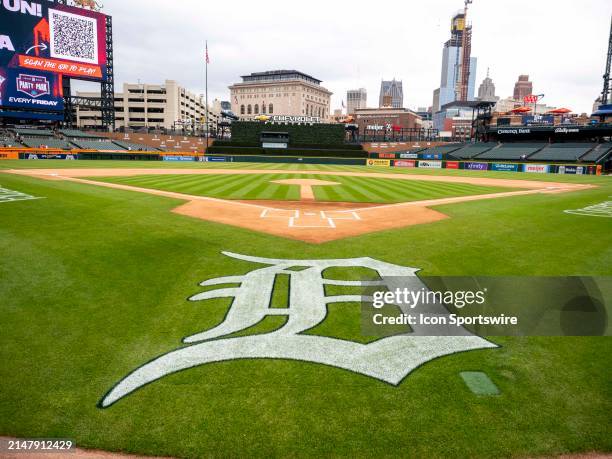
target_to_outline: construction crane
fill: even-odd
[[[456,82],[456,99],[460,101],[467,101],[469,84],[471,60],[471,50],[472,28],[467,22],[468,14],[468,6],[473,3],[473,0],[465,0],[464,5],[463,28],[460,55],[457,53]]]
[[[103,6],[98,2],[95,0],[74,0],[74,5],[78,7],[83,8],[89,9],[93,11],[98,11],[102,10]]]
[[[610,29],[609,42],[605,72],[603,77],[604,81],[603,89],[601,97],[601,104],[604,105],[608,104],[610,95],[610,76],[612,56],[612,16],[611,18],[611,25]]]

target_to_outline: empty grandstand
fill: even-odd
[[[17,136],[24,137],[54,137],[54,132],[50,130],[45,129],[25,128],[16,128],[12,130]]]
[[[525,160],[535,153],[545,148],[547,144],[543,143],[506,143],[480,154],[476,157],[477,159],[506,160],[512,160],[516,161]]]
[[[21,142],[24,145],[29,148],[45,148],[52,149],[69,150],[77,147],[64,140],[52,138],[31,137],[29,138],[23,138]]]
[[[133,151],[161,151],[157,148],[141,144],[125,141],[115,140],[112,142],[126,150]]]
[[[536,153],[529,158],[530,160],[545,161],[577,161],[598,145],[597,144],[591,143],[559,143],[557,144],[552,144],[540,151]]]
[[[62,135],[67,138],[76,139],[94,139],[99,140],[105,138],[95,134],[87,133],[79,130],[73,129],[60,129],[58,132]]]
[[[110,141],[86,140],[82,140],[73,140],[72,143],[76,145],[80,149],[88,150],[105,151],[123,151],[126,149],[121,146],[117,145]]]
[[[452,152],[448,155],[456,159],[471,159],[498,146],[499,144],[495,142],[490,142],[487,143],[470,144],[458,150]]]
[[[466,144],[453,144],[451,145],[447,145],[428,148],[424,150],[418,153],[424,155],[433,154],[442,154],[444,155],[452,153],[464,147]]]
[[[603,143],[605,144],[600,144],[580,159],[585,162],[594,162],[603,163],[608,158],[612,157],[612,143]]]

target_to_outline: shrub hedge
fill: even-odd
[[[358,158],[367,158],[367,152],[363,150],[347,149],[340,148],[336,149],[313,149],[299,148],[277,149],[266,149],[259,147],[252,147],[218,146],[215,145],[208,148],[207,154],[242,155],[258,155],[283,156],[327,157]]]

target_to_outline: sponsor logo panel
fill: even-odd
[[[491,166],[491,170],[496,171],[517,172],[518,172],[519,168],[519,164],[498,163],[493,163]]]
[[[6,75],[0,83],[0,105],[7,107],[25,108],[41,110],[59,111],[63,111],[64,107],[63,93],[61,85],[57,76],[51,73],[26,70],[7,69]]]
[[[459,169],[460,167],[460,163],[457,161],[447,161],[446,164],[446,168],[449,169]]]
[[[441,169],[442,167],[442,161],[419,161],[418,163],[418,167],[421,168],[437,169]]]
[[[163,161],[178,162],[187,162],[194,161],[194,157],[192,156],[180,155],[164,155],[163,157]]]
[[[585,172],[585,168],[582,166],[569,166],[563,165],[558,167],[558,174],[579,175],[583,175]]]
[[[394,162],[394,166],[396,167],[400,167],[415,168],[416,166],[416,161],[412,160],[397,160]]]
[[[524,172],[531,173],[548,173],[550,168],[550,166],[549,165],[537,164],[525,164],[524,167]]]
[[[473,170],[477,170],[484,171],[488,170],[488,163],[471,162],[467,162],[465,163],[464,164],[464,169]]]
[[[379,167],[390,167],[391,165],[391,161],[387,159],[370,159],[366,162],[368,166]]]

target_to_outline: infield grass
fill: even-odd
[[[300,200],[300,186],[290,185],[281,185],[271,182],[286,179],[316,179],[334,182],[339,185],[321,186],[314,186],[315,196],[318,201],[361,202],[378,202],[383,203],[402,202],[513,191],[517,189],[456,183],[409,180],[397,180],[380,178],[303,174],[263,174],[252,175],[150,175],[126,177],[91,178],[94,180],[195,195],[227,199],[260,200]]]
[[[77,183],[0,174],[0,186],[47,199],[0,204],[0,311],[2,315],[0,362],[0,434],[21,437],[69,437],[80,447],[175,457],[290,457],[323,456],[366,457],[528,457],[590,452],[612,453],[610,429],[612,337],[554,337],[492,338],[501,348],[474,351],[444,357],[423,365],[396,387],[346,371],[308,363],[265,360],[244,360],[208,365],[173,374],[139,390],[105,410],[97,408],[96,403],[120,379],[146,361],[181,346],[182,338],[209,328],[223,320],[231,299],[220,299],[194,303],[185,299],[203,290],[197,284],[212,277],[243,274],[259,266],[220,255],[222,250],[263,257],[299,259],[368,257],[422,269],[421,275],[612,275],[612,233],[609,219],[565,214],[564,209],[576,209],[609,200],[612,190],[610,178],[525,175],[531,179],[554,179],[598,184],[598,188],[565,194],[517,196],[498,200],[467,202],[436,207],[451,219],[316,245],[280,238],[170,213],[180,200]],[[359,312],[345,304],[332,306],[329,324],[317,332],[345,337],[359,333]],[[460,379],[463,371],[483,371],[502,392],[497,396],[475,396]],[[282,324],[271,322],[248,332],[264,332]],[[328,275],[354,277],[362,274],[334,272]],[[282,295],[273,300],[282,306]]]

